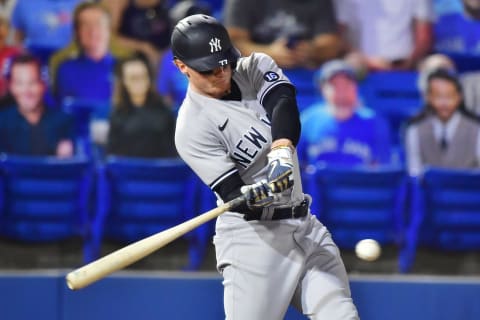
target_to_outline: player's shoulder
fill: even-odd
[[[178,111],[176,127],[176,131],[178,135],[190,136],[193,134],[199,134],[199,132],[204,132],[209,130],[212,126],[212,118],[216,114],[211,110],[215,107],[211,105],[216,101],[209,101],[209,99],[195,93],[188,91],[184,100]]]
[[[275,62],[272,57],[264,53],[258,52],[254,52],[249,55],[250,56],[242,57],[238,60],[236,71],[238,73],[250,74],[257,71],[264,73],[268,71],[272,71],[280,72],[278,66]]]
[[[281,83],[291,82],[271,57],[267,54],[254,52],[248,56],[240,58],[233,76],[239,83],[243,83],[247,86],[251,86],[257,92],[260,90],[267,90]]]
[[[267,54],[262,52],[253,52],[249,55],[240,57],[239,61],[246,61],[250,62],[257,61],[265,60],[269,60],[273,61],[273,58]]]

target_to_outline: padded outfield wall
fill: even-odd
[[[57,320],[101,320],[112,319],[116,320],[203,319],[214,320],[223,319],[221,278],[217,274],[207,273],[122,272],[101,281],[79,291],[70,291],[66,286],[64,280],[65,271],[38,271],[34,272],[0,272],[0,320],[30,320],[34,319]],[[362,320],[405,320],[446,319],[476,320],[480,319],[480,304],[478,300],[480,293],[480,278],[466,277],[393,276],[351,276],[352,293]],[[289,310],[286,320],[306,319],[294,310]]]

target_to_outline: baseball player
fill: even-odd
[[[300,125],[294,87],[270,57],[259,52],[243,58],[232,44],[225,28],[214,18],[204,15],[192,15],[178,22],[172,34],[172,47],[176,66],[189,79],[189,87],[178,115],[175,141],[179,154],[196,173],[215,193],[220,202],[226,202],[243,194],[246,201],[230,212],[225,213],[217,219],[214,241],[218,268],[224,279],[224,307],[227,319],[260,320],[282,319],[291,303],[311,319],[336,320],[359,319],[351,298],[347,274],[338,250],[326,228],[309,211],[310,197],[302,192],[299,168],[295,150],[300,134]]]

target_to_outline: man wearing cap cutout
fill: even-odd
[[[326,102],[315,104],[303,111],[301,115],[302,133],[299,145],[297,149],[302,165],[317,165],[321,164],[349,166],[356,165],[374,165],[390,163],[391,153],[390,128],[385,120],[377,115],[371,110],[361,105],[356,78],[353,70],[348,64],[341,60],[333,60],[325,64],[315,75],[315,80]]]

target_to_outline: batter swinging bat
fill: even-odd
[[[125,247],[111,253],[67,274],[66,279],[68,287],[72,290],[81,289],[98,280],[112,273],[128,266],[168,244],[178,238],[197,227],[217,217],[227,211],[241,204],[246,198],[242,195],[220,206],[182,223],[176,226],[153,235],[133,243]]]

